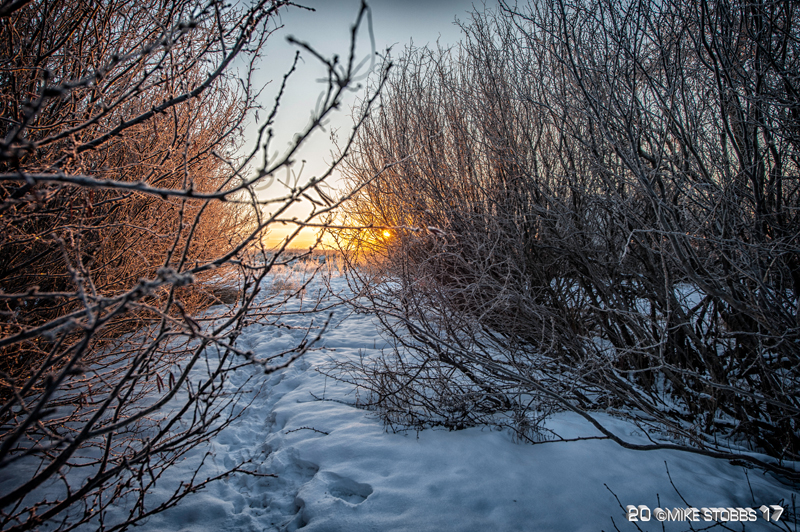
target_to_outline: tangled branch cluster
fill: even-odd
[[[163,501],[146,496],[172,465],[232,422],[245,406],[238,402],[246,389],[227,386],[231,372],[248,363],[270,373],[312,349],[325,325],[317,326],[294,348],[259,359],[235,344],[242,327],[255,322],[280,326],[283,304],[303,288],[263,294],[260,282],[276,267],[297,259],[284,251],[303,226],[312,222],[323,225],[338,203],[319,188],[331,172],[290,183],[280,196],[264,200],[255,190],[273,182],[276,172],[290,168],[301,143],[336,109],[359,77],[354,42],[367,8],[363,4],[352,32],[351,54],[344,63],[326,59],[301,42],[301,47],[320,59],[329,79],[313,118],[285,153],[272,157],[275,117],[291,71],[286,76],[249,152],[243,151],[245,122],[260,106],[253,73],[279,12],[292,6],[289,1],[263,0],[248,5],[216,1],[38,0],[3,3],[0,9],[0,391],[0,529],[34,529],[45,523],[66,531],[86,523],[103,530],[124,529],[174,504],[222,475],[207,478],[198,470]],[[266,231],[302,198],[313,200],[313,210],[281,245],[271,250],[264,245]],[[107,511],[114,503],[130,511],[123,517]],[[246,462],[223,472],[253,472]]]
[[[765,466],[797,480],[792,464],[800,458],[800,14],[792,1],[670,1],[562,0],[475,14],[459,47],[449,50],[411,49],[401,58],[378,108],[362,129],[347,171],[354,186],[390,162],[401,161],[361,191],[347,206],[354,225],[395,227],[388,238],[369,230],[353,230],[343,238],[353,259],[367,253],[382,258],[383,269],[366,276],[363,269],[350,272],[368,297],[362,305],[380,313],[397,346],[382,361],[341,367],[370,392],[365,400],[393,424],[408,427],[438,424],[456,428],[503,418],[525,439],[548,438],[540,423],[553,410],[573,410],[597,423],[597,412],[627,417],[654,439],[650,449],[667,446],[752,462],[741,450],[758,450],[774,459]],[[605,436],[639,449],[606,431]]]

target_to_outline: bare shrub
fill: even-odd
[[[367,7],[363,5],[352,33],[351,54],[344,63],[326,59],[303,43],[297,45],[320,60],[329,80],[312,121],[286,152],[274,158],[272,126],[291,71],[285,75],[273,108],[261,109],[252,76],[278,12],[292,3],[266,0],[251,5],[216,2],[48,1],[5,2],[0,9],[0,295],[0,529],[26,530],[47,524],[63,531],[87,523],[104,530],[124,529],[174,504],[214,480],[197,472],[164,501],[145,498],[169,467],[231,423],[246,406],[236,403],[245,389],[232,389],[225,383],[231,372],[248,363],[267,373],[286,366],[313,346],[324,330],[324,319],[318,320],[299,345],[261,360],[235,344],[240,330],[250,323],[281,325],[281,308],[302,286],[265,295],[260,284],[273,269],[288,266],[301,258],[284,252],[301,227],[312,222],[324,224],[338,202],[319,192],[319,186],[330,174],[295,181],[274,199],[264,199],[255,191],[269,186],[277,172],[288,168],[301,144],[341,102],[358,77],[354,41]],[[239,156],[245,122],[257,109],[267,113],[252,151]],[[262,237],[275,222],[296,223],[296,230],[275,250],[265,248]],[[313,200],[314,211],[303,220],[283,220],[286,210],[302,198]],[[106,511],[116,501],[125,501],[130,513],[119,521]],[[254,473],[245,462],[226,472]]]
[[[356,148],[348,161],[348,177],[358,194],[346,205],[352,227],[390,228],[391,238],[376,238],[374,229],[342,231],[341,237],[352,258],[361,253],[378,255],[385,269],[371,277],[354,268],[350,274],[366,296],[363,306],[380,313],[397,349],[378,364],[340,367],[371,392],[366,400],[399,425],[441,424],[457,427],[502,415],[527,438],[553,408],[577,411],[614,440],[631,448],[675,448],[758,463],[727,445],[768,453],[776,462],[759,464],[797,479],[797,473],[781,462],[800,458],[799,402],[800,328],[798,265],[798,60],[798,14],[791,2],[626,2],[589,0],[537,4],[474,14],[460,45],[452,50],[409,49],[399,61],[378,107],[359,131]],[[591,412],[605,412],[631,419],[656,441],[651,445],[633,445],[606,431]],[[361,190],[363,178],[395,163]]]

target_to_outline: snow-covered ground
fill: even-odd
[[[209,450],[213,468],[229,467],[242,458],[252,458],[262,476],[235,475],[181,501],[178,506],[152,518],[141,529],[197,531],[301,530],[308,531],[412,530],[416,531],[607,530],[706,530],[711,522],[628,522],[624,508],[628,505],[668,508],[738,508],[780,504],[791,510],[796,491],[763,472],[692,454],[667,451],[641,452],[626,450],[609,441],[591,440],[531,445],[514,443],[511,434],[486,427],[458,431],[432,430],[402,434],[388,433],[376,415],[352,406],[355,390],[316,371],[332,358],[376,355],[385,344],[371,316],[354,314],[340,306],[324,338],[325,349],[311,352],[284,370],[265,376],[265,386],[241,419],[224,431],[208,448],[200,449],[172,471],[173,479],[181,478]],[[262,357],[295,344],[303,331],[254,325],[244,331],[238,342]],[[547,427],[565,438],[595,435],[594,429],[574,414],[564,413],[549,420]],[[797,530],[784,514],[779,527],[765,521],[758,510],[756,522],[727,522],[725,530]],[[630,426],[609,417],[601,420],[631,441],[645,441]],[[345,290],[343,278],[332,279],[333,288]],[[252,369],[242,369],[242,382]],[[174,489],[167,480],[160,489]],[[296,317],[297,326],[309,319]]]

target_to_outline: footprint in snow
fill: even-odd
[[[373,493],[373,489],[371,485],[364,483],[359,483],[354,480],[329,471],[323,471],[318,473],[304,489],[306,496],[311,492],[316,492],[320,495],[336,498],[353,505],[357,505],[362,503]]]
[[[329,493],[333,496],[352,504],[359,504],[363,502],[373,493],[373,489],[369,484],[359,483],[351,479],[339,476],[333,473],[322,473],[329,478]]]

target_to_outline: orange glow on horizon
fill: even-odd
[[[288,245],[287,249],[308,249],[316,244],[319,230],[316,228],[304,228],[299,233]],[[269,234],[264,239],[265,244],[271,248],[276,248],[281,246],[294,229],[289,226],[276,226],[270,228]],[[325,234],[319,247],[321,249],[336,249],[336,244],[329,234]]]

